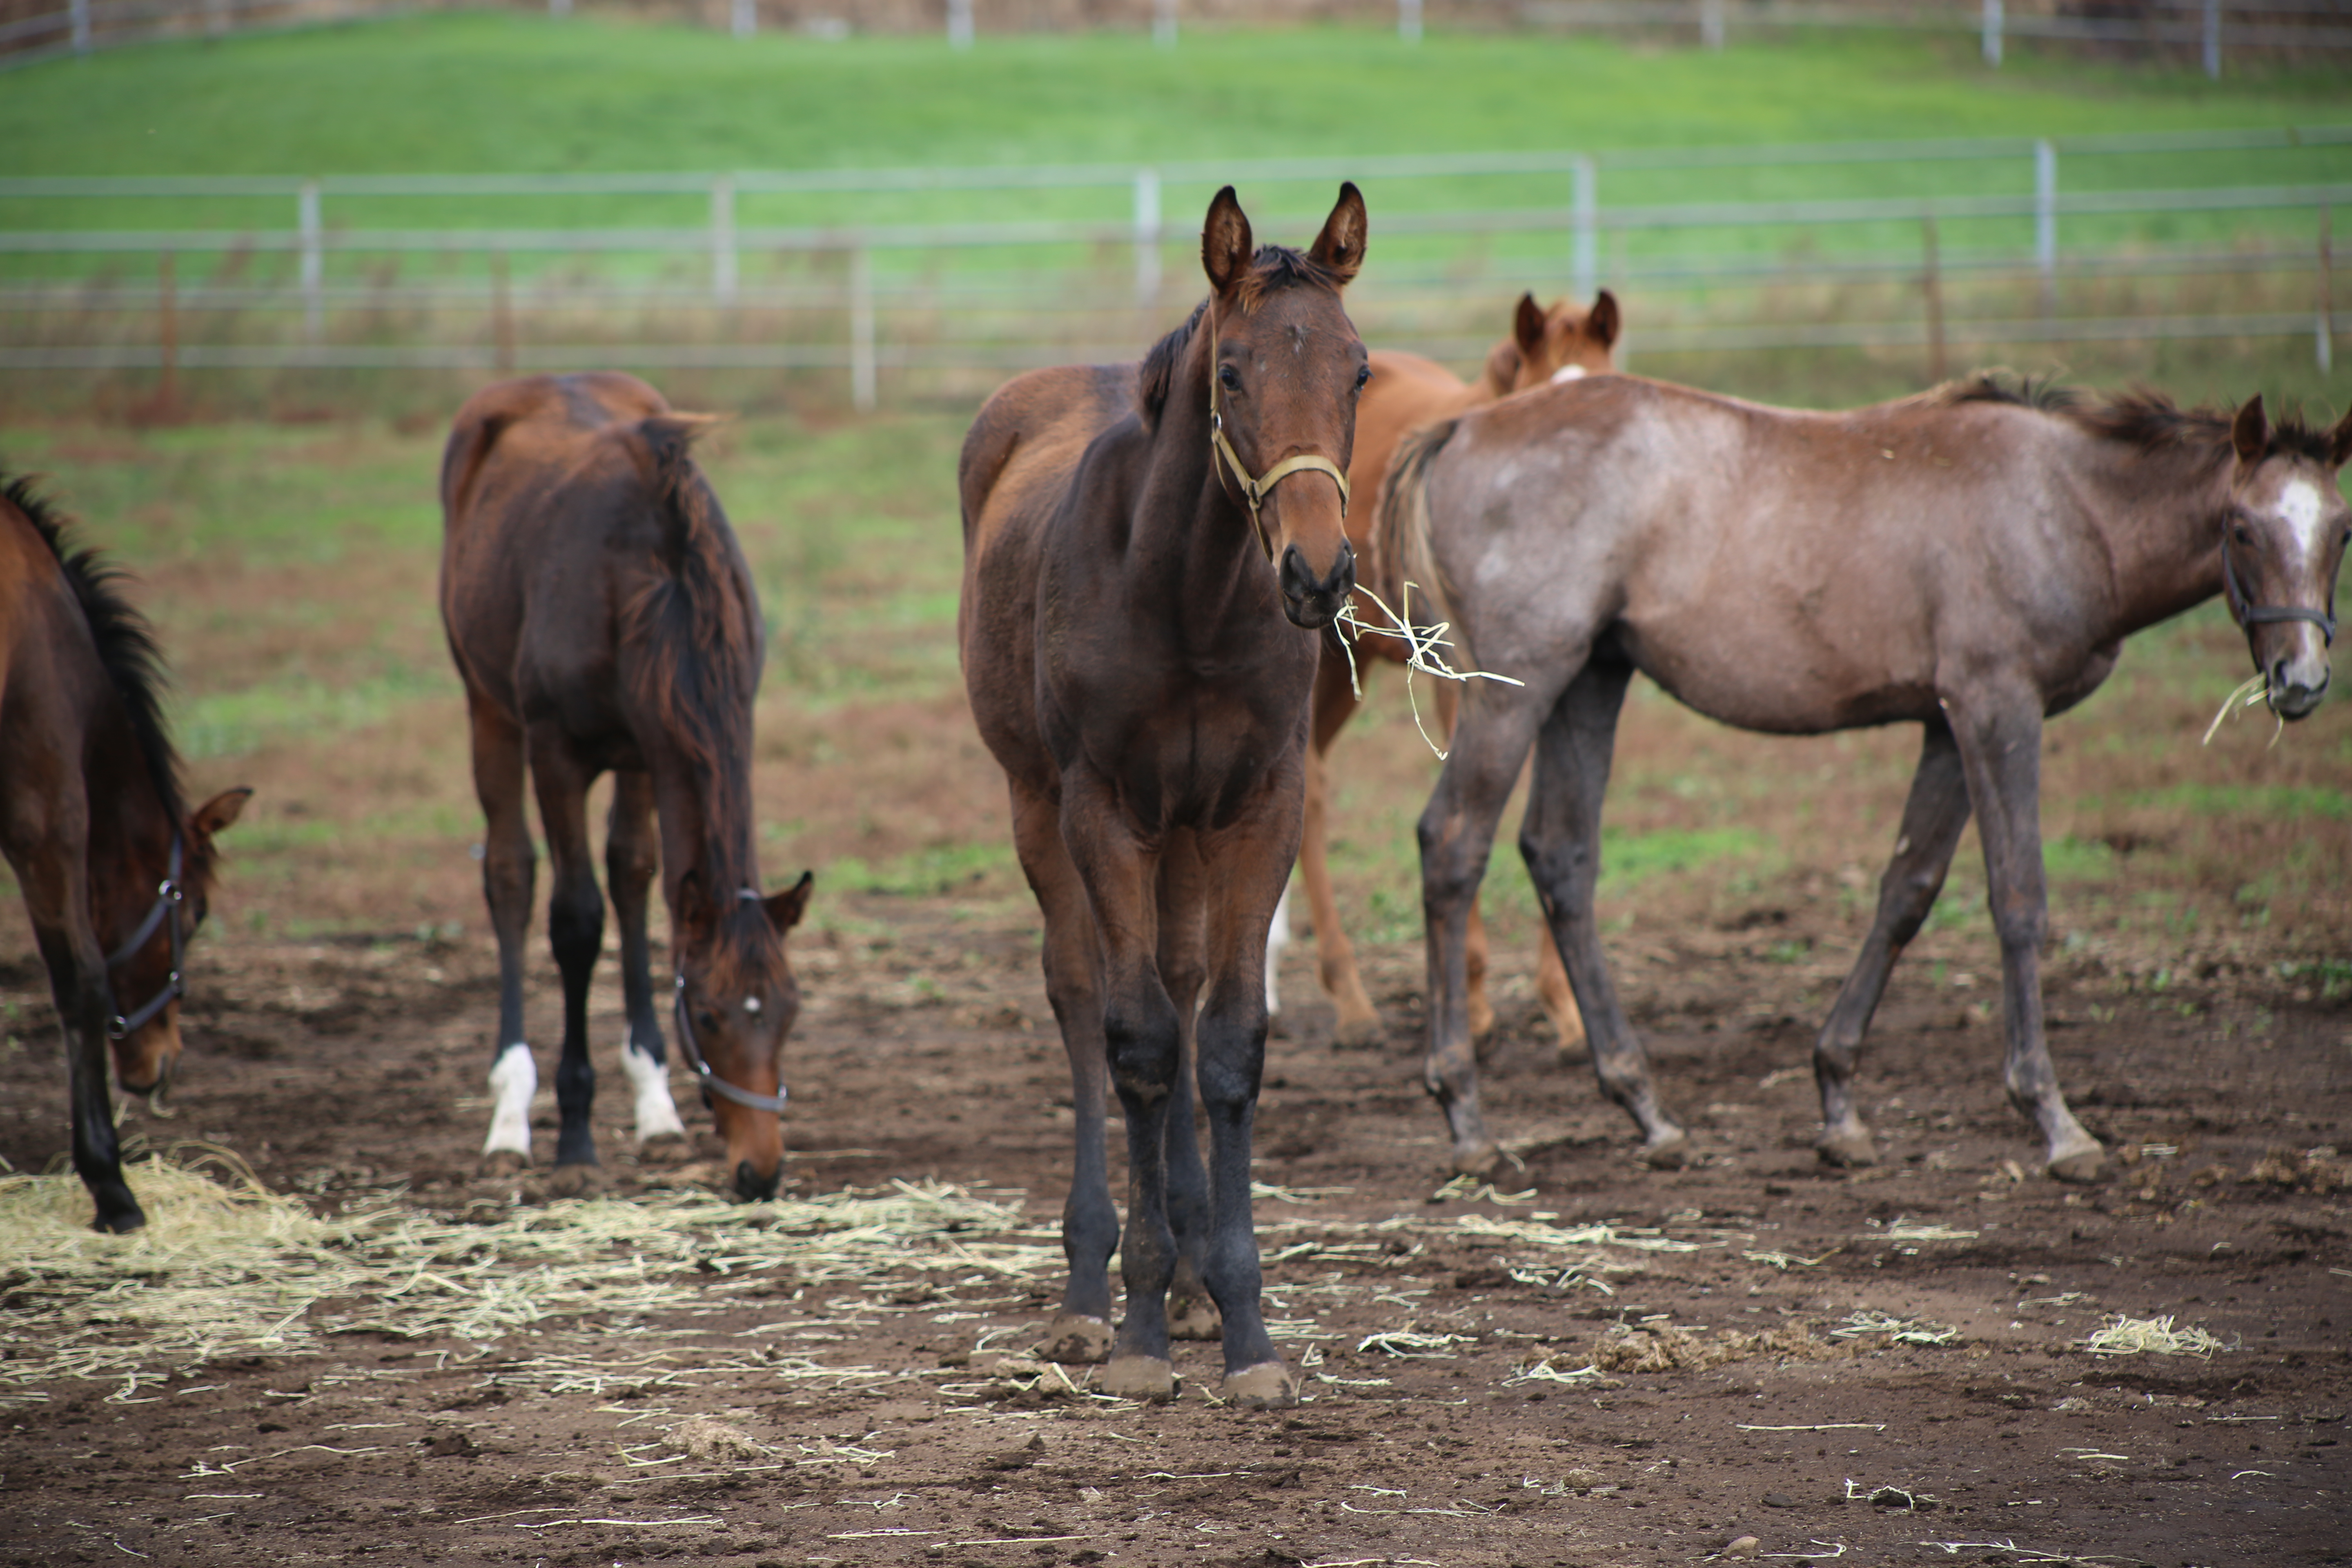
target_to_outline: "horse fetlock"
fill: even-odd
[[[684,1142],[686,1132],[669,1086],[667,1063],[632,1039],[623,1047],[622,1063],[634,1089],[635,1136],[640,1147],[660,1141]]]
[[[1108,1361],[1098,1383],[1103,1392],[1115,1397],[1149,1402],[1170,1402],[1178,1396],[1177,1384],[1171,1363],[1163,1357],[1123,1353]]]
[[[1689,1163],[1693,1152],[1689,1138],[1684,1130],[1671,1122],[1663,1121],[1646,1135],[1640,1157],[1652,1169],[1681,1169]]]
[[[517,1040],[503,1048],[495,1062],[488,1079],[494,1103],[490,1127],[483,1149],[486,1169],[490,1159],[505,1153],[516,1156],[520,1164],[529,1164],[530,1147],[530,1106],[539,1086],[536,1066],[529,1045]]]
[[[1502,1163],[1502,1152],[1499,1146],[1482,1134],[1473,1141],[1457,1141],[1451,1154],[1451,1169],[1457,1174],[1484,1178],[1491,1175]]]
[[[1047,1360],[1065,1364],[1098,1363],[1108,1360],[1113,1340],[1109,1323],[1100,1317],[1064,1310],[1052,1321],[1041,1352]]]
[[[592,1160],[582,1162],[560,1163],[551,1171],[546,1181],[546,1190],[551,1197],[579,1197],[597,1194],[606,1190],[609,1181],[602,1167]]]
[[[1256,1364],[1226,1373],[1219,1392],[1227,1404],[1244,1409],[1287,1409],[1297,1405],[1299,1391],[1297,1382],[1288,1368],[1278,1360]]]

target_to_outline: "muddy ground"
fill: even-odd
[[[1387,1035],[1372,1049],[1336,1050],[1305,936],[1291,949],[1258,1123],[1258,1223],[1278,1342],[1305,1375],[1307,1402],[1284,1415],[1219,1408],[1213,1344],[1179,1344],[1180,1400],[1150,1409],[1096,1397],[1031,1360],[1059,1279],[893,1268],[814,1284],[788,1267],[698,1311],[621,1322],[560,1315],[490,1341],[346,1333],[313,1355],[220,1355],[156,1385],[63,1380],[0,1414],[0,1563],[613,1564],[1661,1564],[1706,1561],[1744,1536],[1773,1562],[2227,1564],[2352,1563],[2352,970],[2341,704],[2267,752],[2251,729],[2195,743],[2244,654],[2213,617],[2127,662],[2111,692],[2053,728],[2044,820],[2057,889],[2047,982],[2055,1060],[2081,1118],[2120,1155],[2113,1180],[2065,1189],[2037,1174],[2031,1132],[1999,1093],[1998,978],[1970,836],[1940,916],[1897,972],[1865,1065],[1864,1108],[1885,1142],[1881,1165],[1837,1173],[1816,1164],[1809,1037],[1860,938],[1916,739],[1907,732],[1791,742],[1731,735],[1637,692],[1610,810],[1628,867],[1644,845],[1680,849],[1603,891],[1620,984],[1700,1157],[1675,1173],[1636,1165],[1632,1126],[1557,1049],[1531,999],[1525,913],[1496,912],[1499,1026],[1486,1071],[1488,1117],[1521,1162],[1487,1191],[1446,1191],[1440,1119],[1419,1085],[1421,955],[1404,851],[1431,768],[1393,692],[1344,748],[1342,887]],[[192,766],[198,789],[259,787],[194,966],[177,1117],[126,1122],[154,1146],[201,1139],[324,1213],[394,1199],[458,1218],[545,1204],[540,1179],[478,1176],[495,1000],[457,706],[433,643],[430,551],[408,542],[323,563],[280,560],[159,575],[150,601],[192,682],[259,680],[293,651],[332,679],[353,619],[296,610],[354,593],[411,610],[363,628],[418,675],[329,735],[323,706]],[[1003,856],[1003,797],[953,689],[949,595],[919,627],[865,643],[827,621],[809,646],[901,673],[818,703],[783,667],[761,706],[759,785],[769,880],[818,868],[818,903],[793,947],[808,1003],[790,1050],[790,1191],[803,1195],[929,1178],[1021,1196],[1034,1242],[1050,1246],[1069,1164],[1070,1086],[1037,975],[1035,916]],[[65,1145],[64,1077],[20,909],[0,906],[0,1157],[40,1171]],[[595,990],[606,1176],[620,1195],[708,1181],[716,1141],[642,1163],[628,1144],[611,968]],[[2219,1340],[2205,1355],[2093,1354],[2085,1341],[2116,1318],[2168,1318]],[[548,1083],[554,973],[535,934],[530,1012]],[[828,603],[856,603],[841,572],[901,573],[896,545],[824,580]],[[792,560],[756,507],[738,510],[755,561]],[[907,502],[911,539],[941,535],[929,494]],[[1,1338],[37,1292],[0,1298]],[[384,461],[428,472],[426,437]]]

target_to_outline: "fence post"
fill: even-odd
[[[1702,46],[1712,51],[1720,51],[1725,46],[1725,21],[1724,0],[1699,0],[1699,28]]]
[[[1938,262],[1938,239],[1937,221],[1931,214],[1923,216],[1923,284],[1928,335],[1930,384],[1940,384],[1948,378],[1948,355]]]
[[[71,24],[71,41],[74,53],[86,55],[91,47],[90,0],[71,0],[69,10]]]
[[[1152,35],[1155,47],[1172,49],[1178,42],[1178,0],[1154,0],[1154,11]]]
[[[1580,300],[1591,299],[1598,289],[1597,231],[1597,169],[1591,157],[1579,154],[1572,162],[1572,239],[1571,273],[1574,296]]]
[[[1981,40],[1982,57],[1987,65],[1997,70],[2001,66],[2003,55],[2003,36],[2005,20],[2003,0],[1982,0]]]
[[[1137,305],[1148,309],[1155,303],[1161,286],[1160,225],[1160,181],[1156,168],[1138,170],[1133,182],[1133,219],[1135,241],[1135,293]]]
[[[2035,199],[2035,259],[2040,279],[2042,312],[2046,317],[2056,313],[2057,215],[2057,157],[2053,144],[2044,138],[2034,142]]]
[[[323,331],[323,243],[320,182],[310,179],[300,185],[298,200],[298,223],[299,233],[299,282],[304,303],[304,330],[307,342],[319,342]]]
[[[501,378],[513,376],[516,369],[516,335],[510,300],[509,277],[508,257],[502,249],[491,253],[491,310],[495,371]]]
[[[730,25],[732,36],[739,40],[754,37],[757,29],[757,14],[756,0],[730,0]]]
[[[226,35],[229,29],[231,19],[228,0],[205,0],[205,30],[208,37],[218,37]]]
[[[168,416],[176,409],[177,388],[178,330],[175,256],[171,250],[160,253],[158,281],[159,300],[160,380],[157,398],[159,412]]]
[[[1400,38],[1407,45],[1417,45],[1423,37],[1423,0],[1398,0],[1398,31]]]
[[[2218,79],[2221,70],[2221,53],[2220,0],[2205,0],[2202,11],[2202,60],[2204,72],[2210,79]]]
[[[712,258],[712,288],[714,303],[723,310],[735,305],[738,290],[738,259],[735,233],[734,189],[731,175],[720,174],[712,179],[709,196],[709,221]]]
[[[947,0],[947,39],[951,49],[961,51],[971,49],[974,40],[974,27],[971,0]]]
[[[2333,372],[2332,255],[2331,208],[2324,203],[2319,208],[2318,249],[2318,289],[2315,353],[2316,368],[2324,374]]]
[[[849,273],[852,399],[854,406],[861,413],[871,412],[877,404],[876,327],[871,255],[869,248],[861,246],[849,252]]]

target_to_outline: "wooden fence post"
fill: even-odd
[[[1155,46],[1161,48],[1174,48],[1178,43],[1179,30],[1178,0],[1154,0],[1152,37]]]
[[[2057,215],[2057,158],[2053,143],[2044,139],[2036,141],[2034,148],[2035,193],[2035,260],[2040,280],[2042,315],[2048,319],[2056,313]]]
[[[71,0],[69,7],[72,48],[76,54],[88,54],[91,47],[91,26],[90,0]]]
[[[739,279],[735,230],[735,192],[731,176],[723,174],[713,177],[709,194],[709,219],[712,262],[712,287],[714,304],[722,309],[731,308],[736,302]]]
[[[877,403],[876,329],[871,251],[861,245],[849,252],[849,283],[851,371],[853,405],[860,412],[872,412]]]
[[[304,327],[306,341],[318,342],[323,332],[323,244],[320,188],[318,180],[304,181],[298,195],[298,224],[299,234],[299,279],[304,305]]]
[[[1398,0],[1398,30],[1400,38],[1408,45],[1417,45],[1423,37],[1423,0]]]
[[[2002,65],[2005,20],[2003,0],[1982,0],[1981,26],[1981,47],[1983,59],[1989,67],[1998,70]]]
[[[1571,165],[1572,237],[1571,275],[1574,295],[1580,301],[1590,300],[1598,289],[1597,222],[1597,168],[1591,157],[1579,155]]]
[[[1156,303],[1161,285],[1162,262],[1160,248],[1160,181],[1156,168],[1138,170],[1133,181],[1133,225],[1135,240],[1135,298],[1138,307],[1148,310]]]

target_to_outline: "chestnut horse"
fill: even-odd
[[[487,819],[484,882],[500,961],[499,1025],[490,1080],[496,1104],[483,1153],[494,1167],[528,1163],[537,1068],[523,1030],[521,949],[533,902],[534,855],[522,797],[528,766],[553,865],[549,938],[562,980],[565,1026],[555,1089],[561,1115],[555,1158],[560,1185],[584,1188],[598,1160],[590,1122],[595,1076],[588,1056],[587,991],[602,942],[604,910],[591,862],[585,795],[601,773],[615,773],[604,857],[616,916],[628,1036],[623,1048],[640,1142],[682,1138],[649,973],[646,895],[658,867],[671,921],[678,1042],[725,1138],[736,1196],[760,1200],[776,1193],[782,1164],[781,1053],[799,1004],[783,938],[805,910],[812,878],[771,897],[761,896],[751,795],[752,704],[763,658],[762,626],[747,563],[689,446],[709,418],[675,412],[650,385],[606,373],[510,380],[478,392],[457,414],[440,477],[446,531],[439,597],[451,650],[467,689],[475,785]]]
[[[96,1203],[95,1229],[121,1233],[142,1227],[146,1217],[123,1177],[109,1083],[109,1055],[123,1089],[161,1104],[182,1047],[179,1020],[186,946],[204,920],[215,871],[215,837],[236,820],[251,791],[227,790],[190,813],[184,807],[179,761],[162,718],[162,664],[149,625],[119,592],[120,573],[93,551],[71,548],[63,521],[21,478],[0,488],[0,846],[19,883],[66,1036],[73,1164]]]
[[[1612,351],[1622,326],[1614,295],[1602,289],[1588,311],[1559,300],[1547,310],[1524,293],[1516,308],[1512,336],[1493,347],[1476,383],[1465,384],[1444,367],[1414,354],[1381,351],[1369,356],[1372,375],[1359,406],[1356,450],[1349,475],[1351,493],[1363,499],[1349,518],[1348,536],[1361,560],[1372,554],[1378,496],[1397,443],[1412,428],[1487,404],[1511,393],[1612,370]],[[1339,650],[1327,650],[1315,688],[1304,831],[1298,870],[1311,910],[1320,984],[1337,1006],[1336,1038],[1343,1045],[1366,1045],[1380,1037],[1381,1021],[1360,976],[1351,945],[1341,928],[1328,870],[1328,756],[1339,732],[1360,706],[1356,683],[1368,661],[1403,662],[1403,646],[1396,639],[1373,637],[1354,643],[1355,666]],[[1565,1048],[1581,1045],[1584,1034],[1556,950],[1547,935],[1538,943],[1538,992]],[[1484,983],[1486,954],[1486,931],[1474,904],[1468,938],[1469,1010],[1474,1036],[1485,1037],[1494,1022]],[[1449,732],[1454,710],[1454,682],[1433,682],[1439,721]],[[1373,626],[1385,624],[1372,605],[1359,604],[1359,613]],[[1400,597],[1394,585],[1373,582],[1392,606]],[[1286,939],[1287,895],[1275,920]]]
[[[1853,1093],[1855,1062],[1893,963],[1927,916],[1968,816],[1977,815],[2002,963],[2008,1097],[2036,1121],[2053,1177],[2094,1180],[2105,1153],[2065,1105],[2045,1042],[2038,966],[2047,908],[2037,800],[2042,721],[2089,696],[2116,664],[2123,637],[2222,592],[2242,626],[2273,711],[2290,720],[2310,713],[2329,682],[2333,589],[2351,520],[2336,477],[2352,447],[2352,415],[2326,433],[2267,419],[2259,396],[2234,412],[2184,411],[2151,393],[2096,404],[1981,377],[1889,404],[1843,413],[1790,412],[1622,375],[1571,383],[1492,405],[1412,438],[1396,458],[1381,549],[1407,578],[1441,589],[1468,657],[1525,687],[1480,681],[1465,696],[1453,752],[1420,823],[1432,1038],[1425,1082],[1448,1116],[1456,1168],[1483,1172],[1497,1158],[1480,1114],[1465,998],[1465,924],[1505,801],[1532,747],[1536,772],[1519,844],[1580,1005],[1602,1089],[1637,1121],[1652,1163],[1680,1163],[1686,1136],[1663,1109],[1601,956],[1593,913],[1602,805],[1619,709],[1636,669],[1701,713],[1748,730],[1797,734],[1916,721],[1925,742],[1870,931],[1820,1035],[1813,1058],[1825,1125],[1816,1148],[1830,1164],[1867,1164],[1875,1153]]]
[[[1367,357],[1339,298],[1361,263],[1367,223],[1360,194],[1348,184],[1309,251],[1256,247],[1231,187],[1212,201],[1202,240],[1211,296],[1137,366],[1062,367],[1016,377],[991,397],[968,433],[959,470],[966,561],[958,636],[979,731],[1007,773],[1016,850],[1045,917],[1044,972],[1073,1072],[1076,1163],[1063,1220],[1069,1279],[1048,1351],[1057,1361],[1108,1360],[1101,1386],[1127,1398],[1172,1398],[1170,1296],[1182,1332],[1223,1335],[1225,1397],[1251,1407],[1293,1405],[1297,1388],[1264,1325],[1250,1191],[1251,1135],[1268,1026],[1263,983],[1266,930],[1297,849],[1311,690],[1320,639],[1355,584],[1344,476]],[[1104,1141],[1106,1077],[1116,1089],[1127,1126],[1129,1215],[1123,1241],[1108,1183]],[[1127,1313],[1113,1342],[1106,1264],[1119,1247]],[[1192,1131],[1194,1077],[1213,1142],[1205,1173]]]

